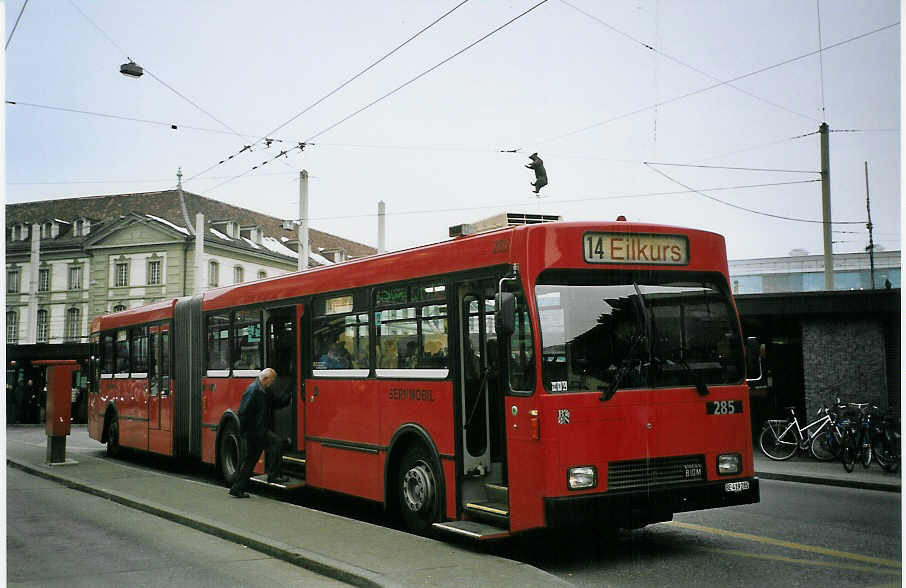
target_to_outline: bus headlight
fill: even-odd
[[[581,466],[568,469],[568,489],[575,490],[593,488],[597,486],[597,469],[593,466]]]
[[[717,470],[719,475],[727,475],[738,474],[741,470],[741,458],[740,454],[734,454],[722,454],[717,457]]]

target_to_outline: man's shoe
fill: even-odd
[[[278,475],[271,478],[268,478],[268,483],[272,483],[281,484],[286,482],[289,481],[289,477],[284,475]]]
[[[247,492],[243,491],[233,491],[232,488],[229,492],[230,495],[236,498],[249,498],[250,496]]]

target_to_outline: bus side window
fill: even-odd
[[[510,364],[509,368],[510,388],[517,391],[532,391],[535,385],[534,356],[533,339],[530,318],[524,295],[520,292],[516,294],[516,328],[510,339]]]
[[[159,335],[156,331],[150,333],[149,338],[148,378],[149,380],[149,396],[158,396],[158,369],[159,357],[158,353]]]
[[[206,369],[210,372],[220,372],[215,375],[228,375],[230,367],[229,359],[230,355],[229,335],[230,327],[230,318],[228,313],[212,313],[207,316],[207,364]]]
[[[170,360],[169,331],[163,331],[160,335],[160,367],[159,371],[160,375],[160,392],[161,396],[167,396],[169,393]]]

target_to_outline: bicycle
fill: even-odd
[[[859,410],[859,415],[848,423],[844,428],[845,432],[840,458],[846,472],[852,472],[856,461],[860,462],[864,468],[868,468],[872,459],[873,453],[871,439],[871,427],[872,409],[878,409],[867,403],[849,403],[848,406]]]
[[[889,473],[895,472],[899,470],[901,457],[900,452],[900,428],[898,420],[895,416],[887,414],[872,426],[872,446],[874,457],[883,470]]]
[[[785,420],[774,419],[766,421],[759,436],[759,444],[764,454],[771,459],[779,461],[789,459],[800,449],[804,451],[809,447],[814,457],[821,460],[833,459],[833,457],[827,458],[827,451],[822,451],[823,447],[814,443],[828,425],[836,424],[836,413],[825,406],[818,411],[819,417],[823,412],[824,416],[803,427],[800,426],[795,413],[795,407],[789,407],[791,419]],[[815,428],[806,436],[802,434]]]

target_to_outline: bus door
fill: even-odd
[[[265,367],[273,368],[277,373],[277,379],[273,385],[276,392],[291,395],[290,404],[274,412],[274,430],[279,436],[292,439],[292,447],[299,447],[296,432],[296,408],[299,396],[298,363],[298,348],[297,309],[302,307],[292,306],[267,309],[265,313],[266,335],[265,358]]]
[[[171,360],[172,356],[170,341],[170,323],[149,326],[148,406],[148,423],[149,433],[162,430],[170,431],[172,427],[172,399],[170,379]],[[155,451],[160,450],[152,447]]]
[[[461,400],[462,422],[463,474],[470,476],[482,476],[491,470],[491,462],[501,462],[503,453],[499,431],[501,398],[498,393],[498,381],[496,367],[497,352],[496,348],[497,340],[494,324],[494,294],[496,286],[492,280],[463,285],[459,290],[459,297],[461,313]]]

